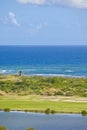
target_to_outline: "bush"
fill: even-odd
[[[73,96],[73,93],[70,91],[66,91],[64,95],[67,96]]]
[[[7,128],[3,126],[0,126],[0,130],[7,130]]]
[[[87,115],[87,111],[83,110],[84,111],[81,111],[82,116],[86,116]]]
[[[50,110],[52,111],[49,113],[54,114],[57,112],[55,110]]]
[[[50,109],[48,107],[45,111],[45,114],[49,114],[50,113]]]
[[[10,112],[10,108],[4,108],[4,112]]]
[[[57,95],[63,95],[63,92],[61,91],[56,91],[54,95],[56,96]]]

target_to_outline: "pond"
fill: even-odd
[[[28,128],[34,128],[34,130],[87,130],[87,116],[83,116],[79,114],[56,114],[52,115],[52,114],[49,115],[38,113],[21,112],[16,112],[12,111],[10,112],[0,112],[0,125],[2,125],[8,128],[8,130],[26,130]]]

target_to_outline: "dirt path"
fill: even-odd
[[[59,96],[44,96],[40,97],[41,99],[41,100],[54,101],[59,101],[66,102],[64,101],[69,102],[87,102],[87,97],[77,97],[73,96],[73,97]]]

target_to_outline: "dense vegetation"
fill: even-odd
[[[72,96],[76,95],[79,96],[83,96],[87,97],[87,78],[74,78],[58,77],[50,77],[34,76],[26,76],[10,75],[0,75],[0,95],[8,94],[13,93],[19,95],[29,95],[33,94],[40,95],[45,95],[49,96],[54,95],[54,96],[59,95],[68,96]]]

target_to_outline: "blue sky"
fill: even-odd
[[[0,45],[87,45],[87,0],[0,0]]]

